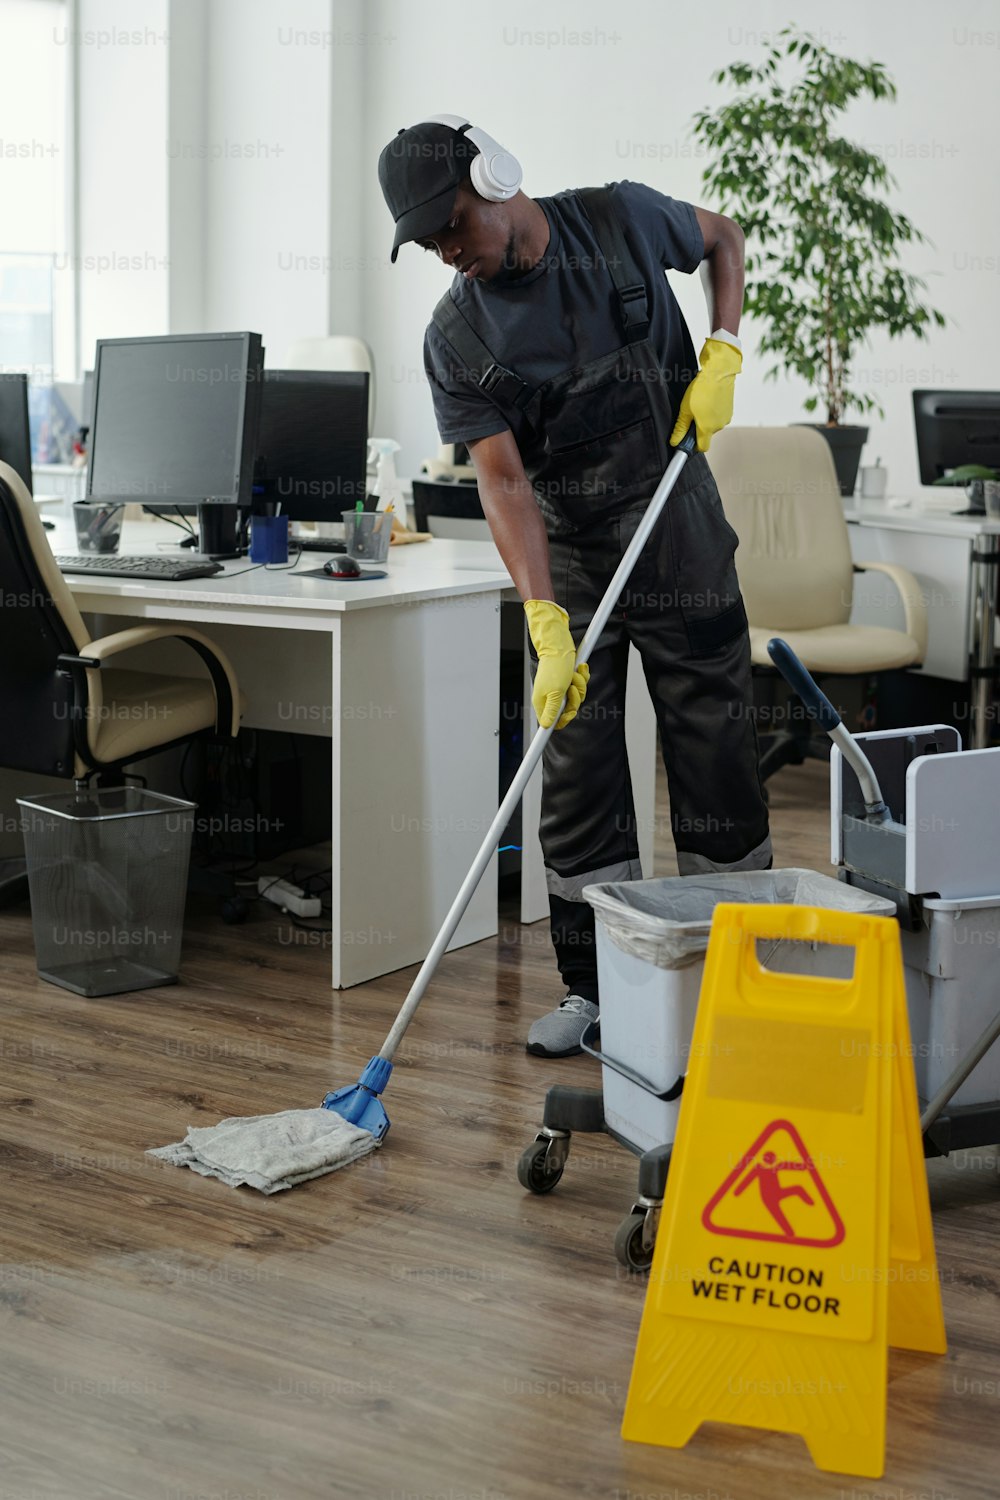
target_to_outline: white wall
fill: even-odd
[[[331,153],[331,0],[85,0],[78,0],[81,352],[84,366],[91,365],[95,337],[248,327],[263,334],[272,364],[279,361],[291,340],[302,333],[326,333],[329,316]],[[350,157],[359,158],[357,138],[350,141]]]
[[[364,317],[362,305],[364,273],[368,252],[362,206],[370,186],[370,165],[364,141],[364,102],[367,90],[377,86],[377,71],[371,68],[367,41],[365,0],[334,0],[331,10],[331,30],[336,27],[336,42],[330,46],[330,176],[328,280],[329,328],[303,327],[298,331],[305,336],[321,333],[360,334]]]
[[[330,179],[330,46],[314,39],[328,33],[331,0],[211,0],[208,10],[205,128],[199,144],[205,151],[206,235],[204,317],[208,326],[219,329],[249,328],[262,333],[271,365],[278,364],[289,341],[303,331],[326,333],[328,290],[325,259],[328,253]]]
[[[910,253],[907,266],[929,280],[928,296],[951,320],[928,341],[878,339],[856,359],[857,373],[883,401],[885,420],[873,419],[867,458],[881,457],[896,491],[918,485],[909,392],[915,385],[997,388],[993,333],[1000,308],[1000,212],[995,163],[1000,27],[992,0],[955,0],[953,5],[915,8],[906,0],[774,3],[718,0],[709,8],[650,0],[563,0],[441,7],[435,0],[377,0],[368,7],[369,27],[384,39],[368,52],[369,77],[361,150],[368,173],[364,209],[369,254],[364,285],[365,329],[375,349],[380,378],[379,427],[402,441],[401,471],[411,473],[436,442],[429,397],[421,378],[422,329],[447,280],[442,268],[417,249],[403,250],[395,267],[387,263],[392,227],[374,176],[378,152],[399,127],[440,111],[466,112],[521,157],[530,195],[628,177],[703,204],[700,161],[687,135],[693,112],[723,99],[711,75],[726,63],[759,55],[758,38],[780,29],[791,16],[837,52],[884,61],[898,86],[898,102],[858,108],[847,120],[850,134],[885,153],[900,184],[896,203],[934,242]],[[798,382],[764,383],[752,328],[745,324],[745,364],[738,386],[736,421],[752,424],[808,420]],[[707,326],[699,278],[672,276],[698,346]]]
[[[96,338],[165,333],[168,329],[168,233],[167,156],[164,148],[169,50],[168,0],[78,0],[76,26],[78,80],[79,314],[82,367],[91,368]]]
[[[168,321],[171,334],[206,330],[205,289],[207,257],[207,197],[206,164],[201,147],[206,129],[208,58],[208,10],[201,0],[169,0],[170,45],[166,118],[162,121],[167,168],[169,259],[168,288]]]
[[[392,225],[376,181],[377,154],[399,127],[441,111],[467,112],[520,155],[532,195],[630,176],[693,202],[704,202],[700,160],[687,134],[693,112],[724,97],[711,74],[729,61],[760,56],[760,41],[794,17],[838,52],[885,62],[899,89],[898,103],[861,106],[847,120],[851,135],[886,154],[900,184],[895,202],[933,241],[911,251],[907,264],[929,281],[928,295],[950,319],[929,341],[878,339],[856,359],[856,374],[884,400],[886,420],[873,419],[868,458],[881,457],[898,492],[917,486],[909,390],[916,386],[997,387],[993,331],[1000,308],[1000,210],[994,161],[1000,33],[993,0],[964,0],[915,12],[908,0],[844,0],[834,9],[819,0],[719,0],[709,9],[650,0],[517,0],[446,7],[428,0],[169,0],[171,47],[81,48],[82,251],[169,257],[169,269],[84,275],[84,353],[96,334],[249,327],[262,332],[273,365],[299,335],[360,332],[375,348],[379,380],[378,429],[402,442],[401,472],[411,474],[438,443],[421,361],[423,330],[447,277],[435,260],[412,247],[389,265]],[[738,387],[736,421],[779,424],[806,418],[798,382],[765,383],[752,328],[745,324],[745,366]],[[160,29],[168,0],[80,0],[82,23],[116,16],[121,27]],[[672,277],[697,343],[708,329],[699,279]]]

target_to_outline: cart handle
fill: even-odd
[[[681,1096],[685,1075],[681,1074],[676,1081],[668,1090],[659,1091],[654,1084],[632,1069],[612,1059],[592,1044],[599,1031],[599,1021],[590,1021],[582,1034],[580,1044],[583,1051],[631,1082],[639,1086],[654,1098],[661,1101],[671,1102]]]

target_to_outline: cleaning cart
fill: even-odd
[[[963,752],[957,729],[939,725],[852,735],[786,643],[775,639],[767,649],[808,713],[831,737],[831,856],[839,880],[800,870],[679,878],[588,888],[584,893],[595,907],[603,1041],[598,1049],[596,1023],[585,1032],[582,1048],[602,1063],[602,1089],[556,1086],[547,1093],[541,1129],[518,1163],[519,1182],[532,1193],[549,1193],[563,1175],[573,1132],[606,1132],[640,1157],[638,1195],[614,1237],[616,1258],[631,1270],[649,1269],[666,1183],[712,912],[718,901],[776,901],[894,915],[900,923],[908,1008],[925,1156],[1000,1141],[1000,953],[1000,748]],[[760,962],[779,970],[836,978],[843,953],[823,945],[777,944]]]
[[[908,1006],[925,1154],[930,1157],[1000,1141],[1000,1049],[993,1045],[1000,1030],[1000,748],[964,751],[956,728],[934,725],[864,734],[856,738],[877,775],[891,821],[875,826],[865,819],[858,777],[836,746],[831,755],[831,856],[846,884],[893,900],[900,923]]]
[[[778,638],[768,643],[769,653],[807,711],[831,738],[831,857],[844,883],[893,900],[899,921],[924,1151],[927,1156],[946,1155],[956,1149],[995,1144],[1000,1137],[1000,1056],[994,1048],[1000,1036],[1000,972],[995,959],[1000,942],[1000,746],[963,752],[959,733],[953,726],[935,725],[850,735],[834,709],[787,644]]]
[[[638,1193],[614,1236],[615,1256],[629,1270],[644,1271],[650,1266],[669,1167],[714,909],[720,903],[804,905],[891,917],[895,910],[892,900],[806,869],[793,868],[591,885],[582,893],[594,909],[601,999],[600,1047],[597,1022],[588,1026],[580,1045],[602,1065],[602,1086],[594,1089],[557,1084],[547,1092],[541,1129],[518,1161],[520,1185],[537,1195],[553,1190],[564,1172],[573,1133],[605,1132],[639,1158]],[[850,951],[834,945],[778,940],[759,955],[762,964],[786,972],[840,978],[849,977]]]

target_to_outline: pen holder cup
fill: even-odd
[[[344,538],[348,555],[357,561],[385,562],[388,558],[393,522],[393,514],[382,511],[368,512],[346,511],[342,513],[344,528]]]
[[[860,488],[861,499],[882,499],[886,496],[887,484],[887,470],[879,465],[861,467],[860,474],[861,481]]]
[[[73,510],[78,549],[82,553],[114,554],[118,551],[120,541],[124,511],[124,505],[103,505],[80,502],[73,505]]]
[[[287,516],[252,516],[251,521],[251,535],[250,556],[252,562],[268,564],[283,564],[288,562],[288,538],[289,522]]]

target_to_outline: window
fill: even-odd
[[[54,378],[75,379],[78,374],[74,332],[74,297],[69,210],[72,181],[68,103],[71,72],[70,21],[65,0],[0,0],[0,52],[4,59],[3,87],[0,91],[0,363],[4,369],[30,373],[32,424],[36,462],[63,458],[62,450],[39,452],[38,444],[51,429],[49,392]]]

